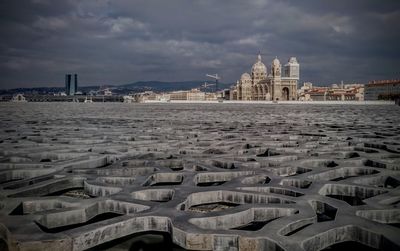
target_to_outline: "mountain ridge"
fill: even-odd
[[[91,90],[97,90],[102,87],[106,87],[111,89],[117,94],[122,94],[132,92],[152,91],[159,92],[173,91],[184,90],[189,90],[195,88],[201,88],[208,91],[215,91],[215,83],[210,81],[206,82],[212,85],[206,88],[206,89],[201,86],[205,83],[205,81],[195,80],[190,80],[188,81],[138,81],[131,83],[116,85],[98,85],[78,86],[78,91],[87,92]],[[25,93],[25,92],[42,94],[49,93],[55,93],[64,91],[66,89],[63,87],[47,87],[42,87],[21,88],[5,89],[0,89],[0,95],[20,93]],[[229,88],[232,84],[220,83],[218,85],[218,89],[222,89]]]

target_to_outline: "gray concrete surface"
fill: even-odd
[[[161,233],[178,247],[193,250],[322,250],[343,243],[357,243],[376,250],[400,250],[400,107],[390,105],[368,106],[353,105],[233,104],[123,104],[29,103],[21,104],[1,103],[0,109],[0,250],[137,250],[167,248],[161,244],[146,244],[146,240],[158,239],[152,234]],[[135,242],[143,234],[150,236]]]

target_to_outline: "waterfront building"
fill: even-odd
[[[200,101],[211,100],[216,100],[215,93],[212,99],[208,93],[203,92],[198,89],[192,89],[189,91],[184,90],[180,91],[176,91],[164,93],[156,93],[149,91],[134,94],[131,99],[127,96],[123,98],[129,103],[133,101],[137,102],[158,101],[164,102],[175,101]]]
[[[217,96],[216,93],[211,92],[207,92],[206,94],[205,92],[205,100],[208,101],[213,101],[217,100]]]
[[[332,84],[331,87],[313,87],[313,83],[306,82],[298,91],[298,99],[301,101],[364,101],[364,84],[345,84],[347,85],[342,84],[338,85],[339,84]]]
[[[187,96],[187,100],[194,101],[204,101],[205,99],[205,92],[203,92],[198,89],[192,89],[192,90],[188,92]]]
[[[173,91],[175,92],[171,92],[169,93],[170,97],[170,100],[189,100],[187,99],[188,95],[188,92],[186,91]]]
[[[108,88],[107,88],[103,90],[105,96],[112,96],[113,95],[112,91]]]
[[[230,95],[230,99],[237,100],[297,100],[297,87],[300,74],[300,66],[295,57],[291,57],[283,67],[284,71],[282,75],[282,66],[277,57],[272,61],[270,74],[268,74],[267,68],[262,61],[260,53],[256,61],[251,70],[251,74],[247,73],[242,73],[240,80],[238,80]]]
[[[381,81],[373,81],[365,85],[365,100],[393,100],[400,99],[400,80],[383,80]]]
[[[23,94],[17,94],[13,96],[11,100],[11,102],[27,102],[27,101]]]

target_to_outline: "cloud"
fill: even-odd
[[[132,32],[145,29],[145,24],[139,21],[134,20],[131,18],[123,17],[120,17],[112,19],[107,19],[104,23],[110,27],[111,34],[112,33],[119,33]]]
[[[45,17],[40,17],[33,23],[33,27],[46,30],[52,30],[54,31],[67,28],[68,27],[68,23],[64,19],[56,17],[49,17],[43,18]]]
[[[236,0],[225,1],[209,0],[171,0],[167,1],[147,0],[101,0],[95,1],[69,0],[56,2],[44,0],[5,0],[0,2],[0,29],[2,36],[0,43],[1,62],[0,67],[0,88],[9,88],[25,86],[62,85],[65,72],[78,72],[82,84],[120,84],[143,80],[157,80],[174,81],[204,78],[205,73],[216,72],[223,77],[223,82],[235,82],[243,72],[249,71],[259,51],[263,53],[264,64],[268,65],[276,55],[283,63],[291,56],[296,56],[301,64],[301,80],[322,84],[329,84],[343,80],[348,81],[367,82],[374,79],[399,78],[398,64],[400,34],[394,31],[394,25],[400,21],[400,1],[386,1],[362,0],[346,1],[288,0],[276,1],[252,0],[248,1]]]

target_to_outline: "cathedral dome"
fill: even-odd
[[[252,67],[252,75],[255,76],[266,76],[267,72],[267,69],[263,62],[262,64],[261,57],[261,55],[258,55],[258,57],[257,61]]]
[[[241,80],[251,80],[251,76],[247,73],[243,73],[241,76]]]

